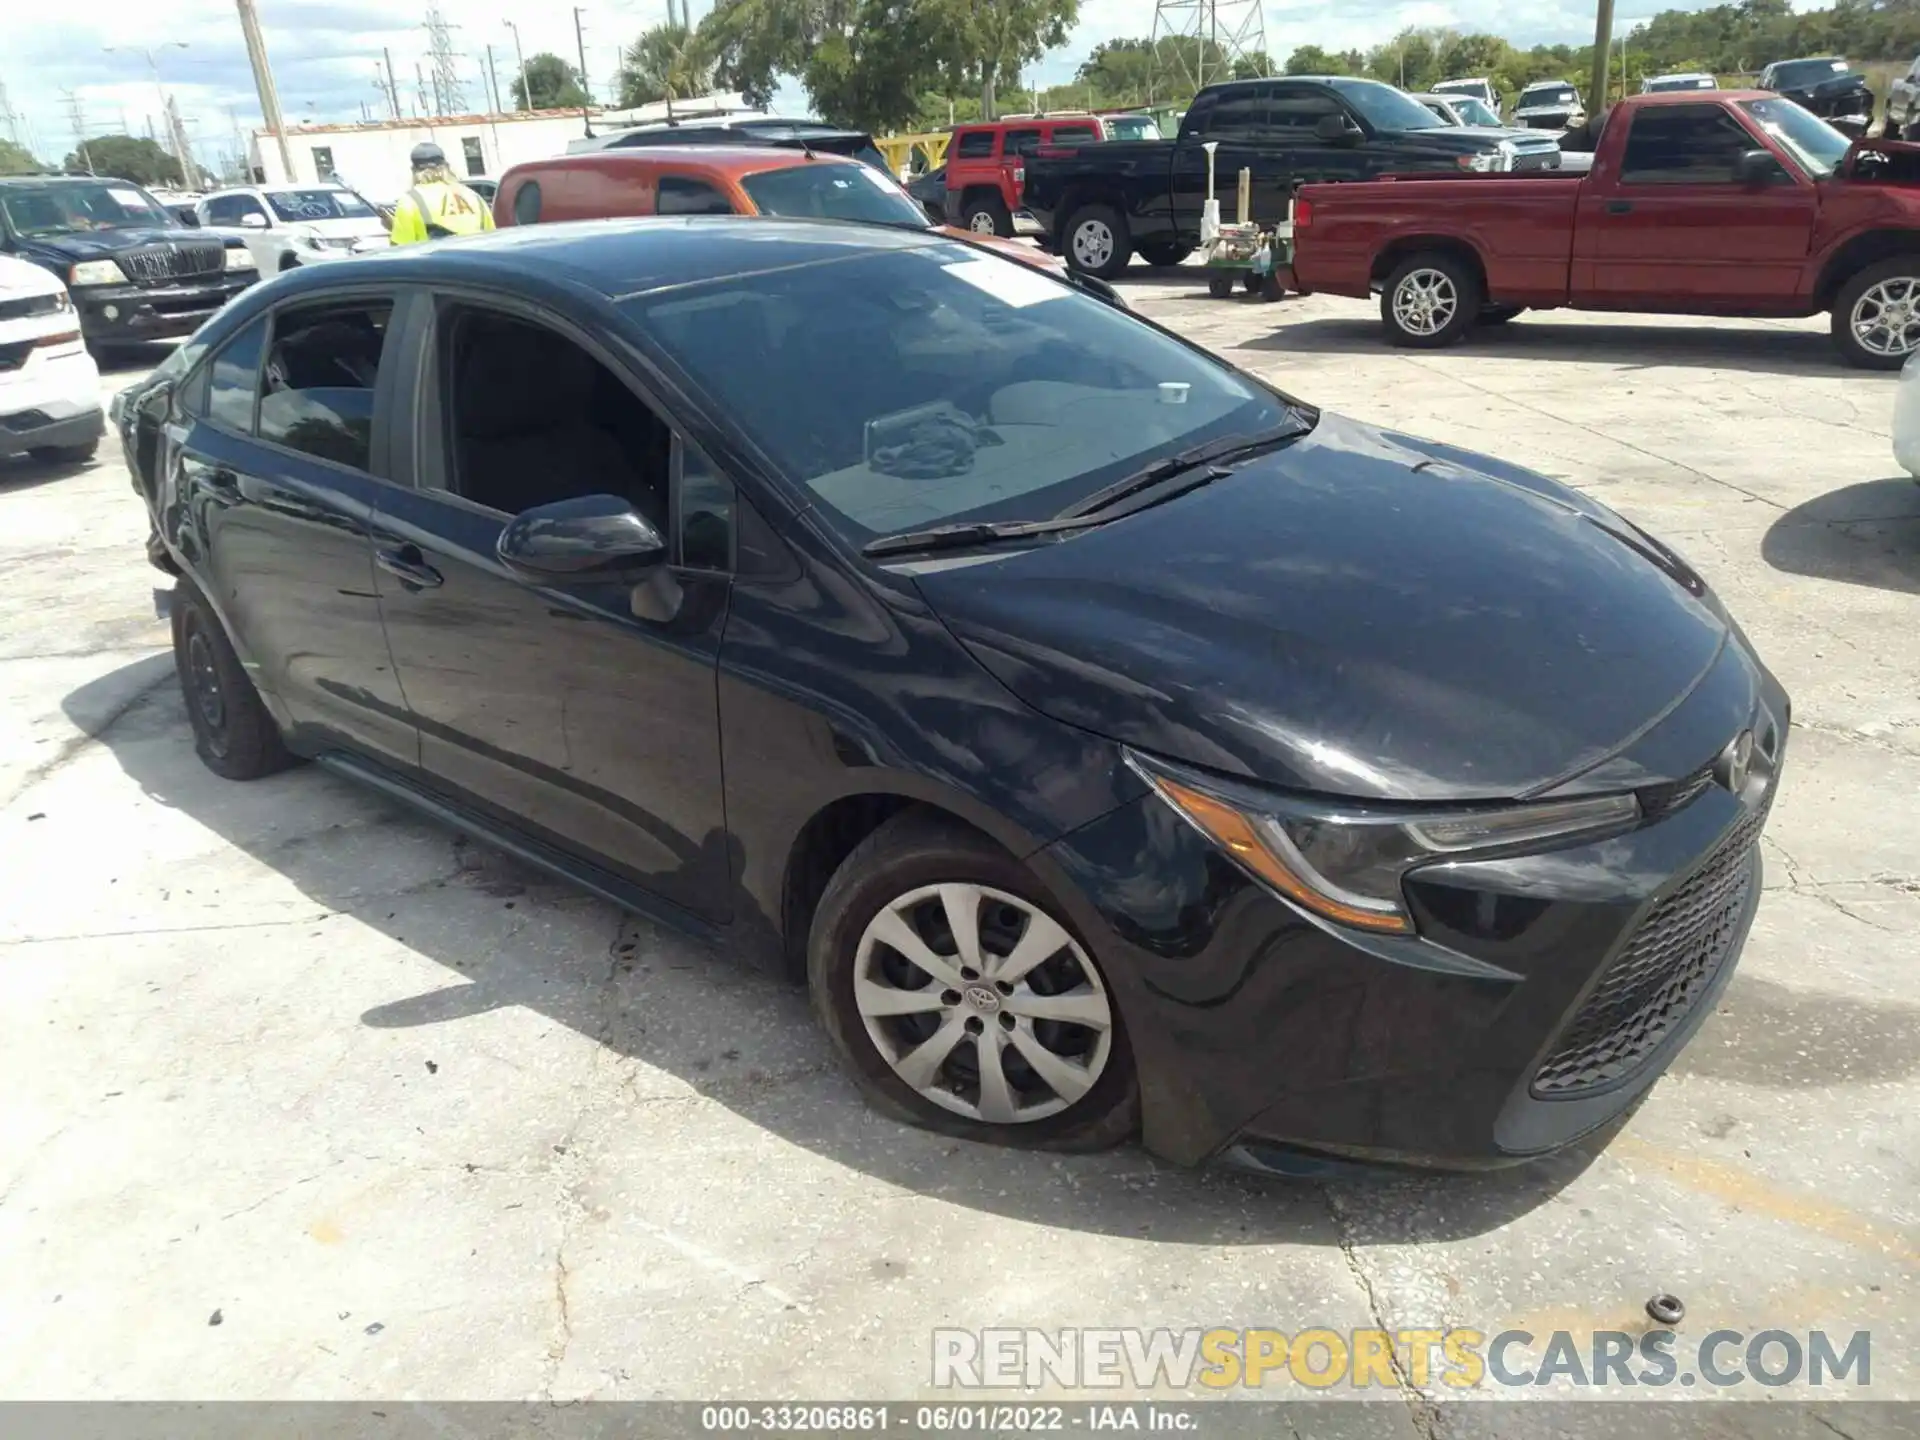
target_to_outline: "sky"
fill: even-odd
[[[237,131],[259,124],[259,111],[234,0],[95,0],[74,10],[9,0],[0,73],[18,137],[44,159],[58,162],[75,146],[68,92],[77,97],[88,135],[144,130],[160,116],[155,79],[142,47],[150,47],[161,80],[187,119],[189,140],[204,164],[234,150]],[[368,0],[256,0],[287,124],[341,121],[385,113],[374,75],[384,48],[390,51],[404,106],[413,92],[415,69],[427,56],[426,0],[416,7]],[[1264,10],[1269,51],[1279,58],[1309,42],[1330,50],[1374,45],[1409,25],[1492,31],[1522,44],[1589,41],[1593,9],[1574,0],[1534,0],[1519,9],[1486,0],[1270,0]],[[514,72],[512,19],[528,56],[546,49],[578,60],[570,6],[524,0],[440,0],[452,33],[469,109],[484,109],[481,73],[489,43],[503,96]],[[1153,26],[1154,0],[1081,0],[1080,19],[1068,43],[1028,70],[1028,84],[1064,84],[1092,48],[1106,38],[1147,35]],[[588,78],[602,96],[619,47],[665,17],[666,0],[590,0],[583,13]],[[1708,0],[1617,0],[1617,32],[1663,8],[1695,8]],[[806,114],[805,93],[789,82],[775,99],[780,113]],[[1251,1],[1232,8],[1223,0],[1222,21]],[[711,0],[693,0],[696,19]]]

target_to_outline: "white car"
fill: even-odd
[[[1920,481],[1920,352],[1916,352],[1902,367],[1896,390],[1892,432],[1892,447],[1896,462],[1916,479]]]
[[[23,260],[0,255],[0,458],[24,453],[34,460],[54,464],[82,464],[94,455],[104,430],[98,369],[81,338],[78,314],[63,283],[49,271]]]
[[[256,186],[225,190],[208,195],[195,206],[201,225],[242,236],[263,277],[307,263],[338,259],[389,247],[389,230],[373,206],[353,190],[341,185],[324,183],[310,186]]]

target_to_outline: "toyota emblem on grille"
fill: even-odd
[[[1750,774],[1755,739],[1751,730],[1743,730],[1722,752],[1715,765],[1715,778],[1723,787],[1737,797],[1744,791]]]

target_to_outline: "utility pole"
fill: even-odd
[[[96,173],[88,151],[85,121],[81,100],[77,92],[71,89],[63,91],[69,119],[76,139],[76,149],[89,175]]]
[[[513,33],[520,80],[520,104],[515,108],[533,110],[530,86],[528,78],[525,58],[517,25],[511,19],[503,22],[508,29]]]
[[[1589,93],[1595,97],[1602,110],[1606,108],[1609,78],[1609,62],[1611,55],[1614,0],[1597,0],[1593,68]]]
[[[274,135],[286,180],[293,181],[294,173],[276,88],[270,67],[254,0],[236,0],[263,117],[267,128]]]
[[[486,47],[486,65],[491,113],[498,114],[502,111],[497,82],[497,75],[494,59],[494,48],[490,42]]]
[[[582,111],[583,126],[587,135],[592,135],[589,108],[593,99],[587,70],[582,19],[583,7],[575,6],[573,10],[579,61],[579,78],[584,97]]]
[[[404,118],[393,69],[390,47],[383,47],[386,77],[386,90],[390,101],[393,119],[398,120]]]
[[[180,168],[183,185],[193,189],[194,183],[195,166],[184,125],[172,96],[163,95],[163,118],[176,161]]]
[[[419,113],[426,115],[432,113],[429,101],[429,93],[421,63],[416,61],[416,87]]]

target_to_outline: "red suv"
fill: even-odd
[[[1042,146],[1076,146],[1110,139],[1104,119],[1091,113],[1072,112],[1045,116],[1014,116],[995,121],[954,127],[946,155],[945,214],[949,222],[979,233],[1009,236],[1021,233],[1040,234],[1042,228],[1029,219],[1022,225],[1021,193],[1025,177],[1025,161]]]

